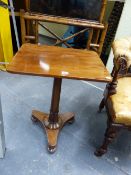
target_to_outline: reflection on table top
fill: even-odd
[[[24,44],[16,54],[13,59],[13,60],[7,67],[7,71],[12,73],[27,74],[41,76],[54,77],[63,78],[78,79],[87,80],[100,81],[107,82],[111,81],[111,77],[109,73],[103,64],[97,53],[93,51],[81,50],[69,48],[65,48],[53,46],[42,46],[34,44],[31,44],[27,43],[29,44]]]

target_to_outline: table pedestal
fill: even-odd
[[[48,141],[48,151],[51,153],[55,152],[57,144],[57,141],[59,133],[62,128],[67,122],[69,123],[73,123],[74,119],[74,113],[68,112],[63,114],[59,114],[59,105],[61,89],[62,79],[60,78],[54,78],[54,82],[53,87],[52,96],[50,112],[51,113],[47,114],[39,111],[33,110],[32,113],[32,121],[36,122],[39,121],[43,124],[44,129],[45,129]]]

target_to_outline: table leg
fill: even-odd
[[[72,123],[74,120],[74,113],[69,112],[61,114],[59,114],[59,105],[61,89],[62,79],[60,78],[54,78],[54,81],[52,93],[52,97],[51,104],[50,113],[48,114],[38,111],[34,110],[32,112],[32,119],[34,122],[39,121],[42,123],[46,132],[47,137],[48,141],[48,151],[52,153],[55,152],[56,149],[58,136],[60,131],[64,125],[68,122],[68,123]]]

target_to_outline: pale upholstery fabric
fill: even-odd
[[[127,66],[129,67],[131,64],[131,37],[127,37],[125,38],[119,39],[114,41],[112,45],[113,52],[114,54],[114,58],[117,59],[118,59],[119,56],[121,56],[125,55],[127,58]]]
[[[127,125],[131,125],[131,77],[122,77],[124,78],[119,78],[118,80],[117,93],[109,97],[108,101],[107,99],[107,104],[111,115],[113,120],[115,123],[119,123]]]

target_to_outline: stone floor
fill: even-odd
[[[103,93],[101,89],[97,89],[82,81],[70,80],[63,80],[60,108],[61,112],[70,111],[75,112],[76,116],[76,120],[74,124],[65,126],[62,131],[59,138],[57,153],[51,155],[47,151],[47,142],[45,134],[42,128],[37,124],[33,124],[30,118],[32,109],[36,109],[47,112],[49,111],[52,86],[53,78],[46,78],[29,76],[15,75],[4,72],[0,72],[0,90],[2,101],[3,116],[5,128],[6,146],[6,151],[5,158],[0,160],[0,175],[74,175],[127,175],[131,174],[131,134],[127,131],[120,132],[117,139],[110,146],[107,154],[100,158],[95,157],[94,154],[95,149],[101,144],[106,126],[106,113],[104,110],[101,114],[97,113],[99,103]],[[101,83],[92,83],[94,85],[104,89],[105,84]]]

